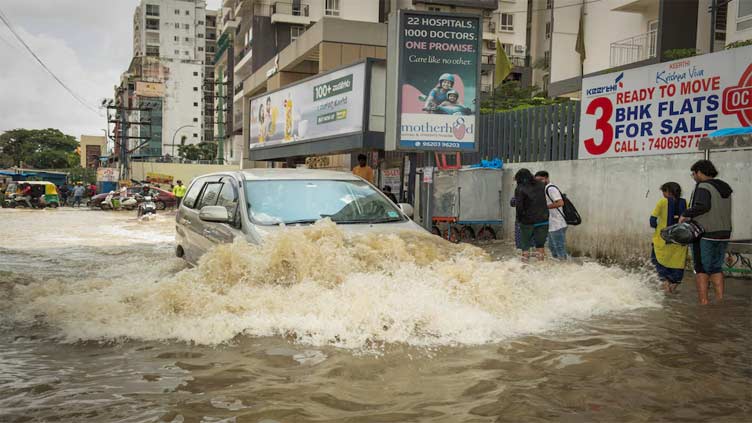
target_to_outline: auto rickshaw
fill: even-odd
[[[9,185],[6,194],[5,202],[4,206],[14,208],[17,206],[30,206],[40,208],[49,207],[56,208],[60,205],[58,193],[56,187],[53,183],[45,181],[19,181]],[[31,188],[30,198],[28,203],[20,198],[22,195],[24,185],[29,185]]]

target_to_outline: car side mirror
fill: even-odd
[[[227,223],[231,221],[229,214],[226,208],[222,206],[205,206],[199,211],[199,216],[200,220],[210,222],[223,223]]]
[[[407,203],[399,203],[398,205],[404,214],[411,218],[413,217],[414,211],[413,207],[409,204]]]

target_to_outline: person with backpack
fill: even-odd
[[[568,256],[566,249],[566,237],[567,223],[563,212],[564,202],[563,195],[558,187],[550,182],[549,173],[544,170],[535,173],[535,179],[545,185],[546,200],[549,213],[548,240],[549,249],[553,258],[561,260],[566,260]]]
[[[543,183],[537,181],[528,169],[522,168],[514,176],[517,185],[515,191],[515,198],[516,218],[520,225],[520,240],[523,262],[528,260],[531,246],[535,247],[538,260],[545,260],[545,243],[548,235],[549,213],[546,204],[546,196]]]
[[[691,197],[690,206],[681,214],[680,223],[691,219],[701,227],[703,232],[700,238],[692,244],[692,250],[699,304],[704,305],[709,304],[708,293],[709,282],[713,283],[716,301],[722,301],[724,290],[724,277],[722,271],[726,251],[732,230],[731,216],[732,212],[732,188],[725,182],[716,178],[718,171],[710,160],[699,160],[691,166],[691,175],[697,184]]]
[[[687,252],[687,246],[675,243],[667,243],[661,235],[663,229],[678,223],[681,215],[687,207],[685,199],[681,198],[682,190],[677,182],[666,182],[660,188],[663,196],[656,205],[650,217],[650,226],[655,229],[652,239],[651,261],[655,265],[657,274],[663,283],[664,292],[675,293],[683,278]]]

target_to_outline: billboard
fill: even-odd
[[[119,176],[118,169],[114,168],[105,168],[101,167],[97,169],[97,176],[96,178],[97,182],[117,182]]]
[[[396,72],[396,93],[392,92],[396,97],[396,135],[390,138],[388,148],[401,150],[458,151],[477,151],[477,130],[476,125],[480,103],[479,96],[480,67],[482,34],[481,19],[480,15],[400,10],[398,16],[398,23],[390,34],[397,42],[396,49],[397,63],[391,72]]]
[[[750,46],[597,76],[585,78],[582,84],[582,110],[580,124],[579,158],[621,157],[696,152],[701,138],[718,129],[752,126],[752,46]]]
[[[250,107],[250,148],[285,143],[293,143],[335,137],[364,131],[364,110],[366,75],[366,61],[337,70],[298,83],[289,87],[253,98]]]
[[[164,84],[160,83],[140,81],[136,81],[135,92],[136,96],[149,97],[164,97],[165,91]]]

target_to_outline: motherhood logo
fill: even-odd
[[[466,123],[465,117],[458,117],[452,122],[448,122],[440,124],[433,124],[428,122],[417,124],[401,124],[402,134],[409,134],[412,136],[425,136],[434,139],[444,139],[453,137],[457,140],[463,140],[467,134],[472,134],[474,129],[474,123]]]
[[[606,85],[598,87],[591,88],[586,90],[586,95],[589,96],[614,92],[618,90],[619,88],[623,88],[623,84],[622,80],[624,75],[622,71],[615,79],[613,84]]]
[[[738,119],[742,126],[752,126],[752,63],[746,69],[742,75],[737,86],[728,87],[723,91],[722,112],[725,114],[736,114]]]

